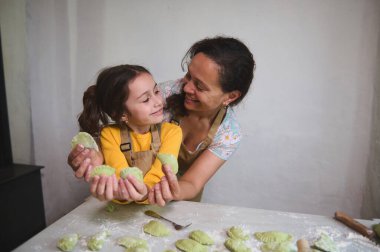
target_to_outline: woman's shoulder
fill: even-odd
[[[219,130],[224,131],[231,131],[236,133],[237,134],[241,134],[241,127],[237,119],[237,117],[233,109],[232,108],[228,108],[225,117],[222,122],[220,126],[218,132]]]
[[[218,129],[218,130],[213,140],[208,149],[221,159],[226,160],[236,151],[240,143],[242,136],[240,125],[233,110],[230,107],[227,111],[226,115]]]
[[[177,80],[172,80],[164,82],[159,83],[158,86],[161,92],[164,99],[165,99],[171,95],[173,94],[177,94],[181,92],[182,84],[182,79],[175,79]]]

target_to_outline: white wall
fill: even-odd
[[[207,185],[203,201],[243,206],[329,215],[339,209],[359,217],[362,204],[370,144],[373,92],[378,64],[380,9],[379,2],[375,0],[360,1],[352,0],[316,1],[293,0],[251,1],[214,0],[210,1],[111,1],[89,0],[73,1],[27,0],[26,8],[28,67],[30,86],[35,162],[45,166],[43,180],[46,213],[48,222],[53,221],[79,203],[88,193],[88,186],[74,178],[66,160],[71,138],[77,131],[76,115],[80,112],[83,90],[93,82],[100,68],[115,64],[126,63],[141,64],[148,67],[158,82],[183,76],[179,62],[192,43],[207,36],[221,34],[238,37],[252,49],[257,63],[254,88],[237,111],[244,133],[244,139],[239,149]]]
[[[6,86],[6,90],[9,119],[9,126],[10,130],[13,159],[13,163],[23,163],[30,164],[34,162],[31,122],[30,98],[28,76],[28,68],[26,60],[27,56],[26,41],[26,11],[25,0],[16,0],[12,1],[6,0],[0,0],[0,23],[1,27],[4,71]]]

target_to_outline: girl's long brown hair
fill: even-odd
[[[106,125],[110,123],[109,117],[118,124],[122,116],[125,111],[123,106],[128,97],[129,92],[128,85],[131,82],[141,73],[146,73],[150,74],[146,68],[136,65],[120,65],[118,66],[110,67],[102,70],[97,79],[96,84],[91,86],[84,92],[83,99],[83,110],[80,114],[78,120],[81,131],[87,132],[95,137],[99,136],[102,125]]]

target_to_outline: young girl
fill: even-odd
[[[106,199],[117,199],[121,202],[130,201],[146,201],[149,190],[164,177],[161,167],[161,162],[155,157],[159,153],[173,154],[177,158],[182,138],[182,132],[179,126],[169,123],[162,123],[163,117],[163,99],[157,85],[148,70],[141,66],[133,65],[120,65],[105,69],[99,74],[96,84],[88,88],[83,97],[83,111],[78,119],[81,130],[89,133],[95,137],[99,137],[105,164],[116,168],[116,175],[111,178],[95,176],[94,180],[99,180],[99,184],[92,182],[91,193],[96,196],[96,190],[106,190]],[[129,176],[124,180],[120,179],[120,169],[133,166],[137,167],[144,173],[144,183],[137,181],[133,176]]]

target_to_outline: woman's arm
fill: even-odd
[[[90,171],[91,171],[93,167],[103,164],[103,156],[101,152],[93,149],[90,149],[84,148],[84,146],[80,144],[77,144],[71,151],[68,156],[68,158],[67,162],[75,172],[75,177],[80,178],[84,177],[87,182],[91,181],[90,180]]]
[[[225,162],[225,160],[219,158],[209,150],[205,150],[193,163],[181,178],[178,180],[168,167],[163,167],[163,170],[166,176],[150,190],[148,199],[151,204],[155,204],[163,206],[168,202],[172,200],[186,200],[194,198],[202,189],[209,180]]]

